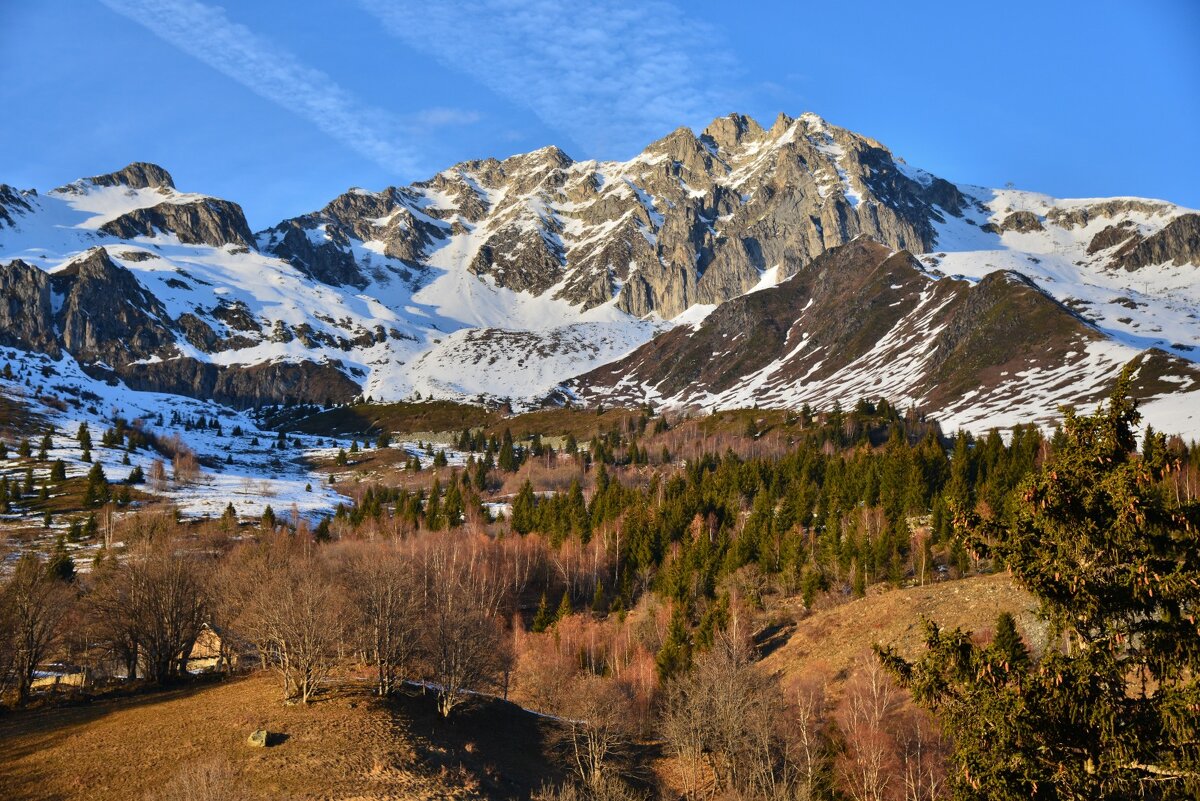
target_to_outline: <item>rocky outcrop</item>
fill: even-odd
[[[268,249],[272,254],[284,259],[305,275],[332,286],[350,285],[361,288],[366,285],[366,280],[360,271],[350,246],[350,241],[342,229],[330,226],[324,229],[325,233],[315,229],[305,229],[302,222],[290,219],[272,230]]]
[[[1067,208],[1059,207],[1051,208],[1046,214],[1047,220],[1067,229],[1086,226],[1093,220],[1098,219],[1113,218],[1123,214],[1136,213],[1151,215],[1161,215],[1169,212],[1171,207],[1166,204],[1148,200],[1129,198],[1116,198],[1083,205],[1073,205]]]
[[[1095,235],[1089,243],[1086,253],[1090,255],[1115,246],[1135,237],[1140,241],[1141,237],[1133,223],[1127,220],[1121,223],[1107,226]]]
[[[348,402],[360,394],[360,387],[343,374],[340,363],[293,362],[272,362],[246,366],[215,365],[190,358],[177,358],[156,362],[127,365],[116,372],[132,389],[178,394],[212,400],[239,408],[248,408],[271,404]]]
[[[141,162],[135,162],[116,172],[90,177],[87,181],[98,186],[115,186],[122,185],[133,189],[146,188],[160,188],[171,189],[175,187],[172,177],[166,170],[156,164]]]
[[[1026,233],[1045,230],[1037,215],[1029,211],[1017,211],[1010,214],[1004,219],[999,227],[1004,231],[1013,231],[1022,233]]]
[[[54,328],[49,276],[43,271],[20,260],[15,260],[0,267],[0,345],[45,353],[57,359],[62,352]]]
[[[97,248],[50,276],[51,288],[62,300],[54,316],[61,343],[82,364],[97,362],[116,368],[136,360],[173,355],[175,338],[169,326],[169,318],[161,303],[139,283],[132,273],[112,260],[104,248]]]
[[[238,204],[220,199],[206,198],[187,202],[165,202],[152,207],[136,209],[107,222],[100,227],[101,231],[123,239],[130,239],[141,236],[152,237],[161,232],[174,234],[182,243],[210,245],[216,247],[227,245],[256,248],[255,239],[248,226],[243,211]]]
[[[424,206],[424,199],[411,188],[392,188],[379,193],[355,189],[336,198],[319,212],[290,219],[259,235],[262,250],[284,259],[306,275],[332,286],[348,285],[363,289],[369,281],[354,253],[354,242],[382,242],[384,255],[416,269],[435,243],[448,236],[449,225],[441,224]]]
[[[1128,270],[1133,270],[1150,265],[1168,263],[1178,266],[1187,263],[1200,263],[1200,214],[1185,214],[1177,217],[1157,232],[1139,241],[1130,243],[1115,254],[1113,263]]]
[[[23,192],[7,184],[0,184],[0,227],[7,226],[15,226],[14,214],[22,214],[31,211],[31,207]]]

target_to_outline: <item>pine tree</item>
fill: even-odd
[[[502,444],[500,446],[497,462],[500,469],[506,472],[514,472],[519,465],[516,458],[512,435],[510,430],[507,427],[504,432]]]
[[[1012,614],[1006,611],[1001,613],[997,619],[994,638],[991,647],[996,654],[1001,657],[1003,663],[1008,670],[1019,671],[1025,669],[1029,662],[1029,652],[1016,628],[1015,620]]]
[[[96,462],[88,472],[84,498],[84,506],[98,505],[108,502],[111,498],[108,481],[101,464]]]
[[[591,606],[591,610],[595,613],[600,614],[604,612],[606,608],[604,591],[601,581],[596,580]]]

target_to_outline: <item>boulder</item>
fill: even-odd
[[[268,747],[270,735],[266,730],[261,729],[255,731],[250,734],[247,740],[247,744],[252,747],[261,748]]]

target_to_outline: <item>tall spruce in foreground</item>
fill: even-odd
[[[1180,464],[1172,461],[1162,434],[1138,457],[1134,431],[1140,415],[1128,394],[1130,371],[1125,370],[1107,404],[1090,417],[1066,413],[1063,442],[1050,461],[1018,489],[1016,515],[1010,526],[960,513],[957,527],[973,549],[1004,561],[1018,582],[1036,596],[1051,636],[1043,654],[1025,660],[1003,622],[1004,636],[985,648],[960,630],[945,633],[929,622],[926,654],[911,664],[889,649],[879,651],[881,659],[919,701],[934,711],[954,735],[955,799],[1195,799],[1200,791],[1200,503],[1180,499],[1172,487]]]

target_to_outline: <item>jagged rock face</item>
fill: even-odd
[[[1185,214],[1177,217],[1159,231],[1148,237],[1131,243],[1119,250],[1113,261],[1128,270],[1132,270],[1154,264],[1171,263],[1177,266],[1187,263],[1200,263],[1200,214]]]
[[[117,369],[135,360],[173,355],[175,339],[168,326],[169,317],[159,301],[145,289],[129,271],[112,261],[105,249],[99,248],[50,277],[53,291],[63,299],[53,318],[64,347],[82,363],[100,362]]]
[[[310,277],[333,286],[348,285],[363,289],[368,282],[354,251],[354,242],[382,242],[384,255],[416,268],[434,243],[447,235],[446,227],[422,211],[423,199],[409,189],[390,189],[380,193],[353,190],[336,198],[319,212],[287,220],[261,234],[259,239],[262,250],[284,259]]]
[[[112,186],[123,185],[133,189],[146,188],[166,188],[171,189],[175,187],[172,177],[166,170],[155,164],[140,162],[133,162],[121,170],[111,173],[91,177],[87,180],[96,186]]]
[[[24,197],[21,191],[7,184],[0,184],[0,227],[14,225],[13,213],[23,213],[31,211],[31,207]]]
[[[1087,254],[1091,255],[1115,246],[1135,237],[1140,241],[1141,236],[1131,222],[1126,221],[1122,223],[1108,225],[1094,236],[1087,247]]]
[[[6,265],[0,265],[0,345],[47,353],[57,359],[61,351],[54,328],[49,276],[43,271],[20,260],[15,260]]]
[[[1044,227],[1036,215],[1028,211],[1018,211],[1010,214],[1005,218],[1000,227],[1003,231],[1014,231],[1024,233],[1035,231],[1043,231]]]
[[[240,408],[272,404],[349,402],[360,393],[360,388],[339,369],[342,365],[334,363],[319,364],[309,361],[296,363],[274,362],[245,366],[214,365],[189,358],[177,358],[159,362],[130,365],[120,371],[121,378],[133,389],[172,393],[208,399]]]
[[[216,247],[235,245],[248,248],[256,247],[254,236],[250,231],[241,207],[233,202],[212,198],[188,202],[165,202],[149,208],[139,208],[121,215],[101,226],[100,231],[125,239],[141,236],[153,237],[158,231],[173,233],[184,244],[204,244]]]
[[[504,159],[466,162],[411,187],[378,193],[348,192],[316,214],[290,220],[263,234],[263,247],[324,282],[352,284],[353,240],[384,243],[386,255],[415,264],[457,236],[464,239],[469,272],[512,290],[553,295],[585,309],[611,301],[630,314],[673,317],[695,303],[719,304],[752,288],[772,266],[785,277],[827,249],[865,233],[892,247],[926,250],[934,245],[934,223],[960,211],[966,201],[951,183],[923,174],[914,179],[882,145],[808,115],[795,120],[782,115],[768,131],[743,114],[718,119],[698,136],[686,127],[676,130],[627,163],[574,162],[556,147]]]

